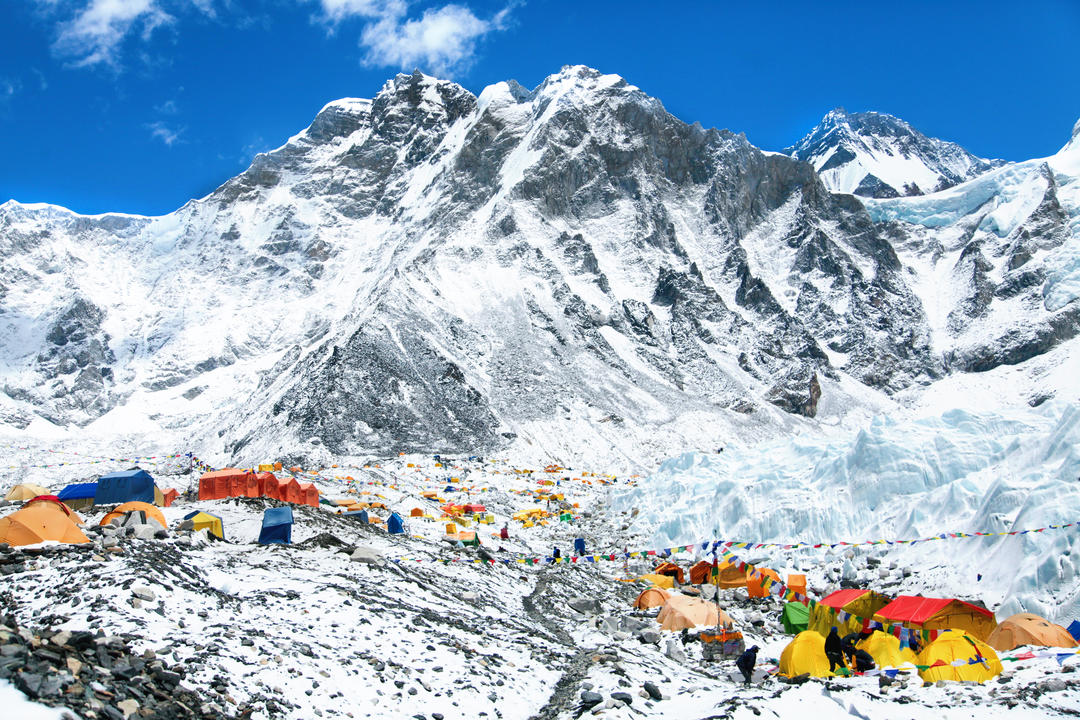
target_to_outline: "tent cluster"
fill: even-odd
[[[319,490],[311,483],[301,483],[293,477],[287,479],[276,477],[272,472],[266,471],[257,472],[247,469],[227,468],[205,473],[199,479],[199,500],[225,499],[231,497],[266,497],[295,504],[304,504],[316,507],[319,505]]]
[[[15,546],[34,544],[46,541],[77,544],[91,542],[79,527],[84,524],[81,518],[55,496],[44,494],[31,499],[15,512],[0,519],[0,542]]]
[[[56,496],[70,508],[77,511],[86,510],[96,505],[108,505],[134,501],[152,503],[162,507],[168,507],[180,495],[176,489],[161,490],[157,486],[153,477],[146,471],[137,467],[129,470],[114,472],[103,475],[95,482],[70,484],[62,489]],[[40,496],[50,494],[48,490],[36,484],[24,483],[13,487],[5,496],[5,500],[16,502],[26,502]]]

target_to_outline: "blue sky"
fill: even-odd
[[[979,156],[1019,160],[1051,154],[1064,145],[1080,112],[1080,1],[983,2],[648,2],[464,0],[455,3],[400,0],[1,0],[0,5],[0,201],[53,202],[86,213],[113,211],[162,214],[206,193],[247,166],[254,154],[277,146],[306,126],[326,102],[343,96],[372,97],[394,72],[416,68],[457,81],[476,94],[486,85],[512,77],[530,88],[563,65],[580,63],[620,75],[660,100],[680,119],[744,132],[760,148],[779,150],[801,138],[833,107],[890,112],[930,135],[958,142]]]

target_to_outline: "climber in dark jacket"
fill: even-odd
[[[833,672],[837,666],[844,667],[843,652],[843,646],[836,627],[834,626],[826,637],[824,646],[825,654],[830,663],[830,672]]]
[[[743,675],[744,679],[744,684],[750,684],[756,662],[756,656],[759,648],[755,645],[750,648],[740,655],[736,662],[736,665]]]
[[[853,662],[852,664],[855,670],[859,672],[865,672],[875,668],[875,663],[873,658],[870,654],[863,650],[857,649],[853,656]]]
[[[561,556],[561,552],[559,548],[558,547],[554,547],[552,557],[555,559],[559,559]]]

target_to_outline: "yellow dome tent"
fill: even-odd
[[[930,667],[919,672],[924,682],[931,683],[941,680],[985,682],[999,675],[1004,669],[995,651],[990,646],[965,632],[958,630],[946,630],[941,633],[938,638],[925,647],[918,656],[917,665]],[[963,661],[962,664],[952,665],[957,661]]]
[[[798,634],[784,649],[781,654],[779,666],[779,674],[789,678],[804,674],[808,674],[814,677],[830,677],[834,675],[830,670],[830,664],[824,650],[825,638],[819,632],[808,630]]]
[[[874,631],[866,638],[857,643],[856,647],[870,654],[878,666],[883,668],[898,667],[906,663],[916,664],[916,654],[909,648],[901,648],[899,639],[892,635],[879,631]]]
[[[5,501],[18,502],[27,502],[35,497],[51,494],[49,490],[39,485],[31,483],[26,483],[15,485],[7,494],[4,499]]]
[[[59,501],[44,500],[36,502],[28,503],[14,513],[0,519],[0,542],[5,542],[12,546],[19,546],[39,543],[45,541],[55,541],[63,543],[81,544],[90,542],[86,535],[82,532],[76,523],[82,521]]]
[[[674,585],[674,578],[669,576],[653,574],[646,574],[637,578],[639,581],[648,582],[658,587],[666,589],[673,589]]]
[[[1029,613],[1018,613],[1001,622],[990,634],[988,644],[997,650],[1008,651],[1022,645],[1069,648],[1077,647],[1077,643],[1063,626],[1052,623],[1037,615]]]

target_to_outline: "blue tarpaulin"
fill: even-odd
[[[122,503],[132,501],[140,501],[154,504],[154,480],[151,475],[144,470],[136,468],[132,470],[109,473],[100,477],[97,484],[95,499],[95,504],[101,505]]]
[[[1079,642],[1080,642],[1080,620],[1074,620],[1068,627],[1067,629],[1071,636]]]
[[[395,512],[390,515],[387,521],[387,525],[388,533],[393,534],[400,534],[404,532],[402,517]]]
[[[287,544],[291,543],[291,530],[293,522],[292,507],[277,507],[265,509],[262,526],[258,541],[261,545],[274,543]]]
[[[343,513],[343,517],[354,517],[362,523],[367,524],[369,523],[369,516],[367,510],[362,510],[358,511],[350,511]]]
[[[62,501],[74,500],[91,499],[95,497],[97,487],[97,483],[82,483],[69,485],[62,489],[58,494],[58,498]]]

